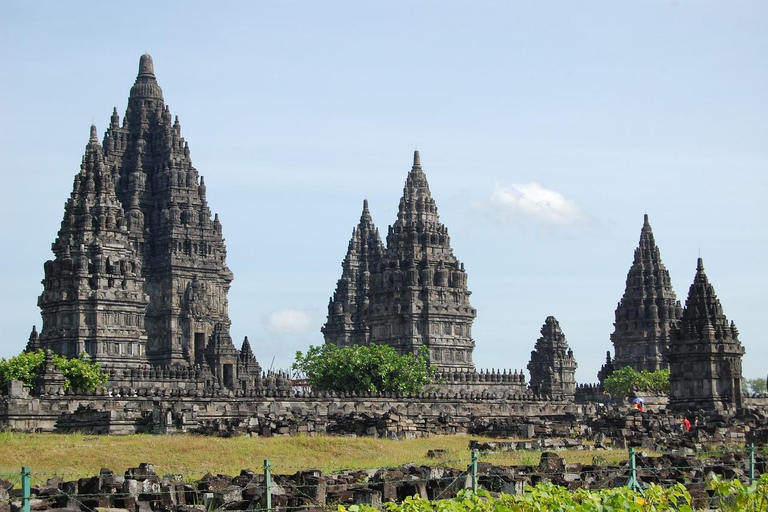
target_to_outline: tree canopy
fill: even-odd
[[[639,372],[630,366],[627,366],[615,371],[604,380],[604,388],[614,397],[618,399],[628,396],[633,390],[658,393],[669,393],[670,389],[669,378],[669,370],[659,370],[652,372],[644,370]]]
[[[423,391],[437,376],[437,368],[429,365],[428,350],[424,345],[416,354],[399,355],[394,348],[384,345],[354,345],[350,347],[338,347],[332,344],[325,344],[319,347],[311,346],[305,355],[298,350],[293,368],[304,373],[313,387],[329,391],[350,392],[388,392],[415,393]]]
[[[92,362],[88,354],[84,352],[77,358],[69,358],[65,356],[53,354],[54,366],[61,371],[65,379],[64,389],[94,390],[106,383],[108,376],[102,372],[99,364]],[[28,386],[32,386],[35,378],[43,368],[45,364],[45,353],[42,349],[32,352],[24,352],[7,360],[4,358],[0,358],[0,386],[6,386],[10,380],[19,380]]]
[[[756,378],[748,378],[744,380],[744,391],[748,393],[752,393],[761,394],[766,393],[767,385],[766,379]]]

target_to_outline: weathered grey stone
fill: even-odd
[[[428,347],[431,362],[443,370],[473,370],[472,352],[475,344],[471,336],[471,328],[476,312],[470,304],[466,273],[463,265],[454,257],[446,227],[440,223],[437,208],[421,165],[419,152],[415,151],[412,168],[407,177],[396,222],[388,229],[386,249],[382,244],[369,212],[366,199],[360,222],[354,230],[344,262],[342,275],[328,308],[328,319],[322,330],[326,341],[340,346],[369,342],[393,346],[401,354],[413,353],[423,346]]]
[[[713,287],[709,282],[704,270],[702,258],[698,258],[696,274],[688,295],[679,328],[673,332],[668,351],[670,371],[670,407],[679,410],[694,410],[699,409],[734,412],[743,407],[742,382],[742,358],[745,352],[738,337],[738,330],[733,322],[728,322]]]
[[[535,348],[531,353],[531,357],[528,367],[531,374],[530,389],[535,394],[545,396],[558,396],[573,400],[575,393],[575,372],[577,365],[572,351],[569,347],[558,321],[552,316],[548,316],[541,330],[542,337],[537,340]]]
[[[682,314],[682,308],[672,288],[670,276],[661,259],[648,218],[646,213],[638,247],[635,251],[633,263],[628,273],[624,294],[615,312],[615,329],[611,337],[615,351],[615,359],[606,363],[617,369],[629,365],[638,371],[653,371],[667,368],[667,361],[665,349],[670,340],[671,333],[678,327]],[[618,400],[624,397],[613,397]]]

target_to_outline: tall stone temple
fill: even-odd
[[[742,358],[745,351],[738,338],[738,330],[733,322],[729,323],[714,290],[705,273],[702,259],[698,257],[696,274],[690,288],[679,326],[673,333],[667,355],[670,372],[670,406],[682,409],[722,410],[733,407],[742,408]]]
[[[625,292],[615,311],[615,329],[611,336],[615,352],[614,361],[608,361],[616,370],[629,365],[639,371],[654,371],[667,368],[666,350],[671,334],[679,324],[682,313],[682,308],[673,290],[669,273],[661,261],[660,252],[655,242],[647,213],[641,231],[639,244],[634,253],[634,260],[627,276]]]
[[[565,398],[573,399],[576,387],[575,374],[577,363],[557,320],[554,316],[548,316],[541,330],[541,336],[536,342],[528,367],[531,377],[529,386],[532,392],[546,396],[561,396]]]
[[[141,367],[145,365],[182,367],[207,366],[228,388],[262,373],[247,342],[238,351],[230,339],[227,295],[233,276],[226,263],[226,249],[218,216],[212,217],[207,203],[205,182],[191,163],[189,146],[182,136],[178,117],[173,118],[155,77],[151,55],[143,55],[122,123],[115,108],[101,145],[94,125],[62,221],[53,249],[54,259],[45,263],[44,289],[38,301],[44,322],[39,337],[33,329],[28,349],[44,348],[74,357],[84,351],[107,368]]]
[[[441,222],[416,150],[412,168],[407,177],[395,223],[389,227],[384,248],[365,201],[359,225],[354,230],[342,267],[343,271],[335,292],[329,303],[327,322],[322,329],[326,343],[332,343],[340,346],[371,343],[391,345],[401,354],[413,353],[423,346],[428,346],[431,362],[443,371],[474,370],[472,355],[475,344],[470,330],[477,311],[470,305],[465,268],[453,254],[447,229]]]

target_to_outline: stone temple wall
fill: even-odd
[[[32,396],[27,388],[15,383],[0,399],[0,429],[22,431],[59,432],[79,432],[95,434],[170,433],[197,433],[211,435],[231,435],[350,434],[397,438],[419,437],[438,434],[465,434],[525,438],[543,436],[567,437],[582,432],[590,422],[608,413],[617,413],[620,420],[633,413],[626,404],[616,403],[609,409],[602,403],[579,403],[558,399],[542,400],[529,394],[500,396],[484,393],[425,393],[413,396],[322,393],[317,394],[274,388],[244,392],[223,391],[112,388],[90,394],[61,393]],[[766,420],[768,416],[768,396],[744,398],[747,412],[742,411],[742,416]],[[659,422],[662,417],[670,417],[663,404],[649,399],[645,414],[635,421]]]

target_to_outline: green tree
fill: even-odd
[[[744,391],[750,393],[754,393],[761,394],[766,393],[767,385],[766,379],[756,378],[751,379],[744,379]]]
[[[74,388],[82,390],[94,390],[106,383],[108,376],[102,372],[99,364],[92,362],[90,358],[86,353],[82,353],[80,357],[70,359],[65,356],[53,355],[54,366],[61,371],[65,379],[64,389]],[[7,360],[4,358],[0,359],[0,386],[5,387],[10,380],[19,380],[28,386],[32,386],[35,378],[45,365],[45,354],[43,350],[38,350],[34,352],[24,352]]]
[[[106,383],[108,375],[103,372],[99,364],[93,362],[86,352],[82,352],[79,357],[70,359],[65,356],[54,355],[54,366],[60,369],[65,379],[65,389],[72,388],[83,390],[94,390]]]
[[[614,397],[618,399],[628,396],[633,389],[640,391],[659,393],[668,393],[670,389],[669,380],[669,370],[659,370],[652,372],[644,370],[639,372],[630,366],[626,366],[613,372],[610,376],[605,379],[604,384],[605,389]]]
[[[300,351],[296,353],[296,360],[293,369],[303,372],[314,388],[330,391],[348,392],[352,391],[416,393],[424,390],[437,377],[437,368],[429,365],[428,352],[427,347],[422,346],[416,354],[399,355],[394,348],[384,345],[357,345],[341,348],[331,344],[325,344],[319,347],[311,346],[305,355]]]
[[[0,358],[0,385],[4,388],[10,380],[21,380],[26,386],[31,386],[35,377],[43,366],[45,359],[45,353],[41,350],[33,352],[24,352],[7,360],[4,358]]]

